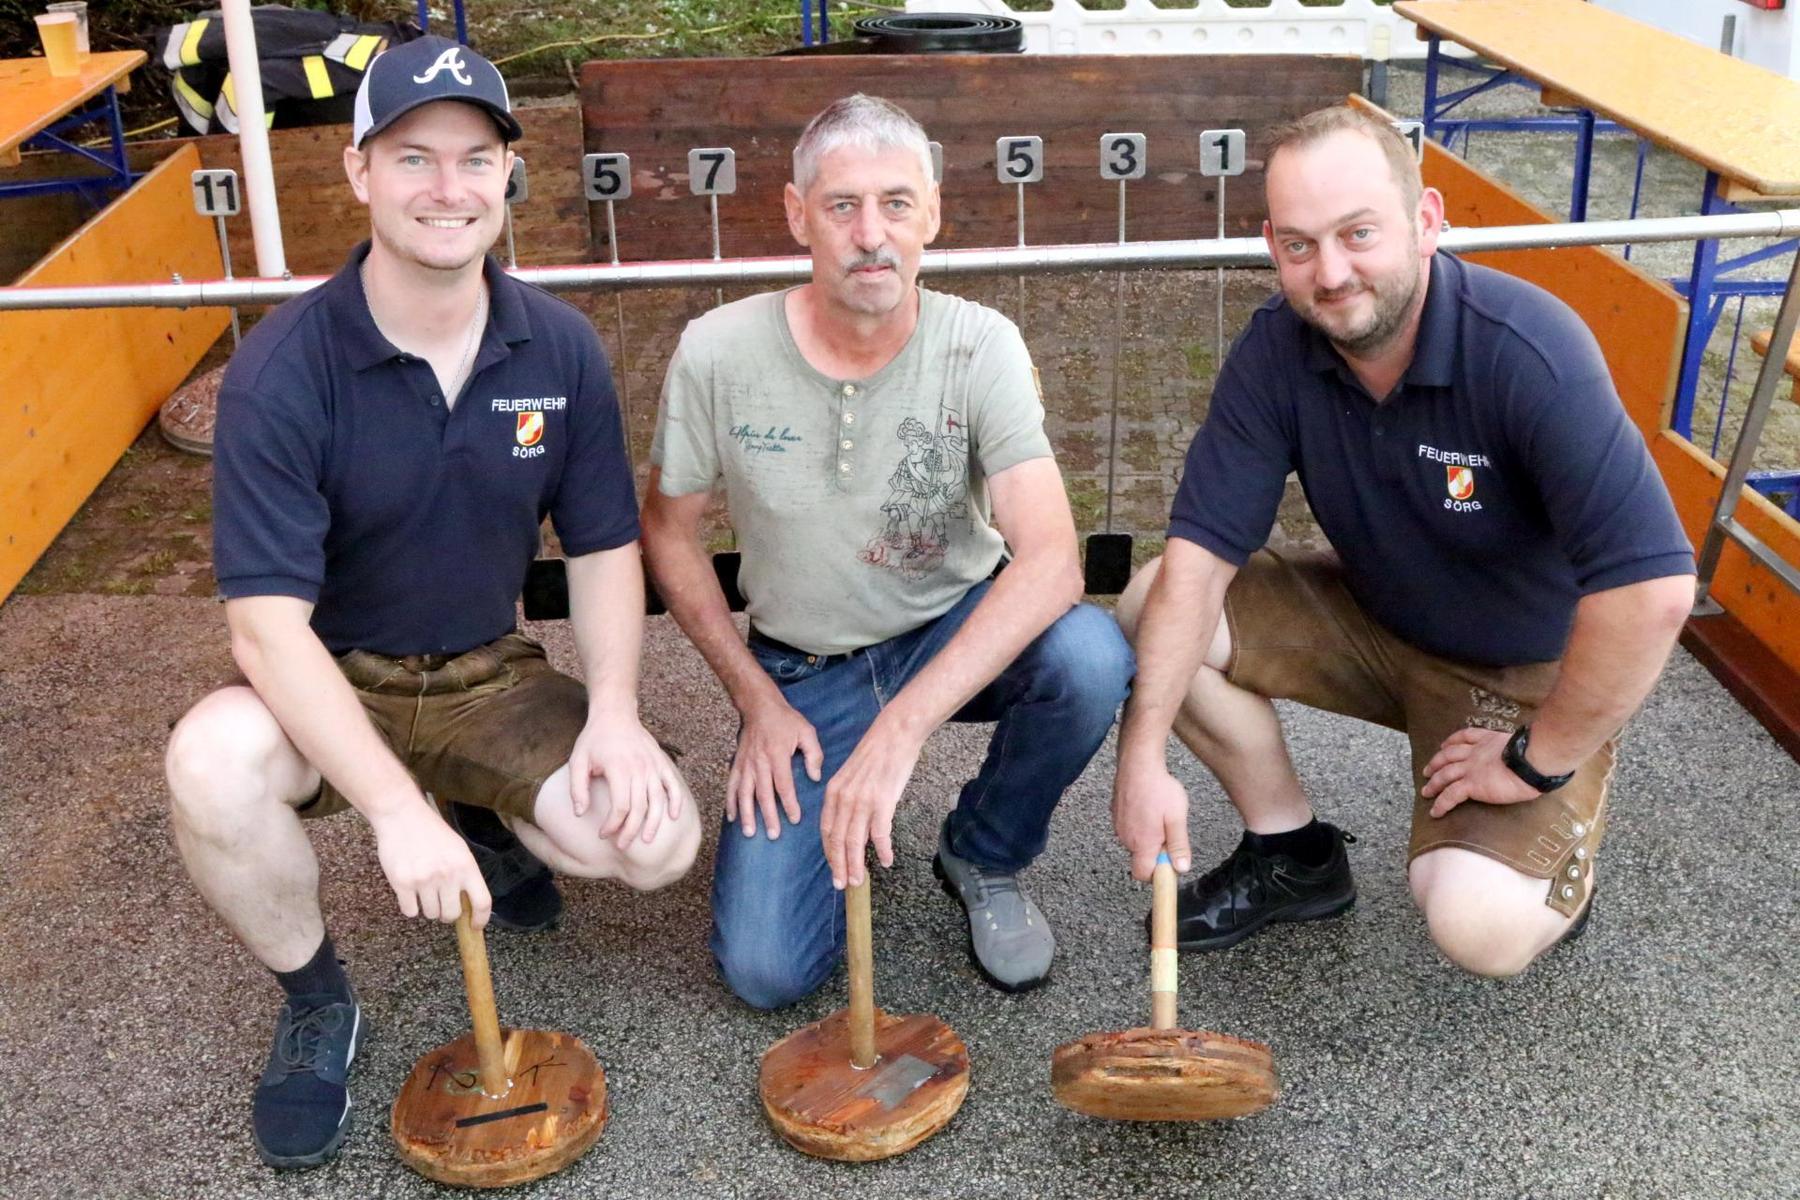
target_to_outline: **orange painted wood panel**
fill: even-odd
[[[133,50],[93,53],[77,75],[64,77],[51,76],[45,58],[0,59],[0,153],[8,151],[76,109],[109,86],[128,91],[128,74],[147,60],[145,52]]]
[[[1579,0],[1401,0],[1393,10],[1421,26],[1507,67],[1766,197],[1800,195],[1800,83],[1639,21]]]
[[[0,312],[0,361],[8,364],[11,383],[0,397],[0,600],[7,596],[230,321],[226,309],[121,309]],[[201,163],[193,147],[183,147],[21,277],[18,284],[43,286],[166,281],[174,271],[190,278],[216,278],[222,269],[212,224],[193,212],[189,176]]]
[[[1800,598],[1733,542],[1726,543],[1710,594],[1776,657],[1794,671],[1800,673]],[[1701,546],[1723,484],[1726,469],[1670,430],[1664,432],[1651,444],[1652,456],[1667,484],[1681,520],[1696,548]],[[1745,527],[1788,563],[1800,563],[1800,524],[1748,486],[1743,490],[1735,515]]]
[[[1790,343],[1783,366],[1786,374],[1800,380],[1800,331]],[[1752,344],[1755,351],[1759,356],[1767,357],[1774,334],[1773,329],[1762,329],[1752,334]],[[1800,397],[1795,397],[1798,402]]]

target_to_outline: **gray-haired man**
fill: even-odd
[[[948,720],[999,722],[985,762],[943,824],[934,869],[968,910],[972,953],[989,980],[1010,991],[1043,981],[1055,941],[1014,877],[1043,850],[1052,809],[1104,739],[1132,675],[1131,653],[1109,615],[1078,603],[1081,589],[1073,521],[1046,435],[1030,358],[1016,328],[992,309],[915,286],[921,252],[939,230],[939,199],[924,131],[892,103],[859,94],[836,102],[811,121],[795,150],[795,180],[784,191],[790,231],[813,255],[811,283],[729,304],[690,324],[667,374],[644,513],[644,545],[661,595],[722,681],[742,716],[714,882],[712,949],[726,983],[749,1004],[770,1009],[802,998],[826,981],[844,947],[842,887],[861,881],[866,845],[892,865],[891,819],[929,733]],[[737,633],[698,536],[701,518],[721,482],[744,558],[740,578],[750,617],[749,644]]]

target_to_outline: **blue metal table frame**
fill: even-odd
[[[1629,129],[1581,107],[1574,116],[1478,119],[1448,116],[1456,107],[1473,98],[1506,85],[1538,89],[1538,83],[1519,73],[1443,53],[1441,36],[1429,35],[1422,120],[1426,135],[1449,149],[1461,134],[1465,159],[1472,131],[1574,133],[1575,139],[1569,220],[1586,221],[1594,139],[1600,133],[1632,133]],[[1690,312],[1670,426],[1676,433],[1691,439],[1699,376],[1706,348],[1728,303],[1737,300],[1738,312],[1710,453],[1717,458],[1746,296],[1780,296],[1786,287],[1784,281],[1742,279],[1741,271],[1796,251],[1800,240],[1791,240],[1721,261],[1716,240],[1697,241],[1689,276],[1667,280],[1689,302]],[[1800,517],[1800,471],[1753,472],[1747,482],[1765,494],[1784,499],[1787,512]],[[1700,209],[1704,215],[1744,211],[1722,196],[1720,175],[1707,171]],[[1648,142],[1639,137],[1630,216],[1638,214]],[[1447,93],[1440,91],[1445,69],[1476,75],[1476,83]]]
[[[458,42],[467,45],[468,39],[466,16],[463,0],[453,0],[453,6],[455,37]],[[416,8],[419,27],[422,32],[429,32],[430,22],[429,0],[417,0]]]
[[[107,173],[100,176],[65,177],[0,184],[0,198],[67,192],[79,193],[97,207],[101,207],[110,193],[127,188],[143,173],[132,173],[127,160],[116,88],[108,86],[85,107],[67,115],[20,143],[21,150],[48,150],[71,154],[100,166]],[[63,135],[97,121],[105,121],[108,132],[107,152],[103,153],[69,140]]]

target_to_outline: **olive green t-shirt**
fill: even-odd
[[[920,319],[910,339],[892,361],[867,379],[829,379],[802,358],[785,318],[785,291],[758,295],[717,308],[686,326],[665,380],[652,454],[668,497],[709,491],[722,481],[742,560],[739,580],[752,624],[763,633],[813,654],[839,653],[885,641],[941,615],[996,566],[1004,541],[990,523],[986,479],[1020,462],[1051,455],[1030,356],[1016,327],[1002,315],[977,303],[920,288]]]

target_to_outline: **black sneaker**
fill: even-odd
[[[274,1168],[296,1168],[320,1165],[334,1158],[350,1126],[350,1102],[346,1077],[363,1032],[359,1008],[353,999],[295,1010],[291,1003],[282,1007],[270,1056],[252,1101],[253,1136],[260,1158]]]
[[[1597,887],[1590,895],[1588,903],[1574,919],[1558,940],[1558,944],[1567,944],[1578,940],[1586,931],[1597,897]]]
[[[1343,845],[1356,839],[1333,825],[1323,824],[1333,841],[1331,856],[1323,866],[1305,866],[1287,854],[1266,854],[1252,847],[1248,833],[1229,857],[1205,875],[1181,885],[1177,900],[1177,944],[1181,950],[1213,950],[1231,947],[1271,923],[1314,920],[1341,913],[1355,904],[1356,892]]]
[[[447,822],[468,844],[492,898],[491,926],[524,931],[539,931],[555,928],[563,911],[563,901],[549,869],[528,850],[491,810],[454,802],[443,806]]]

